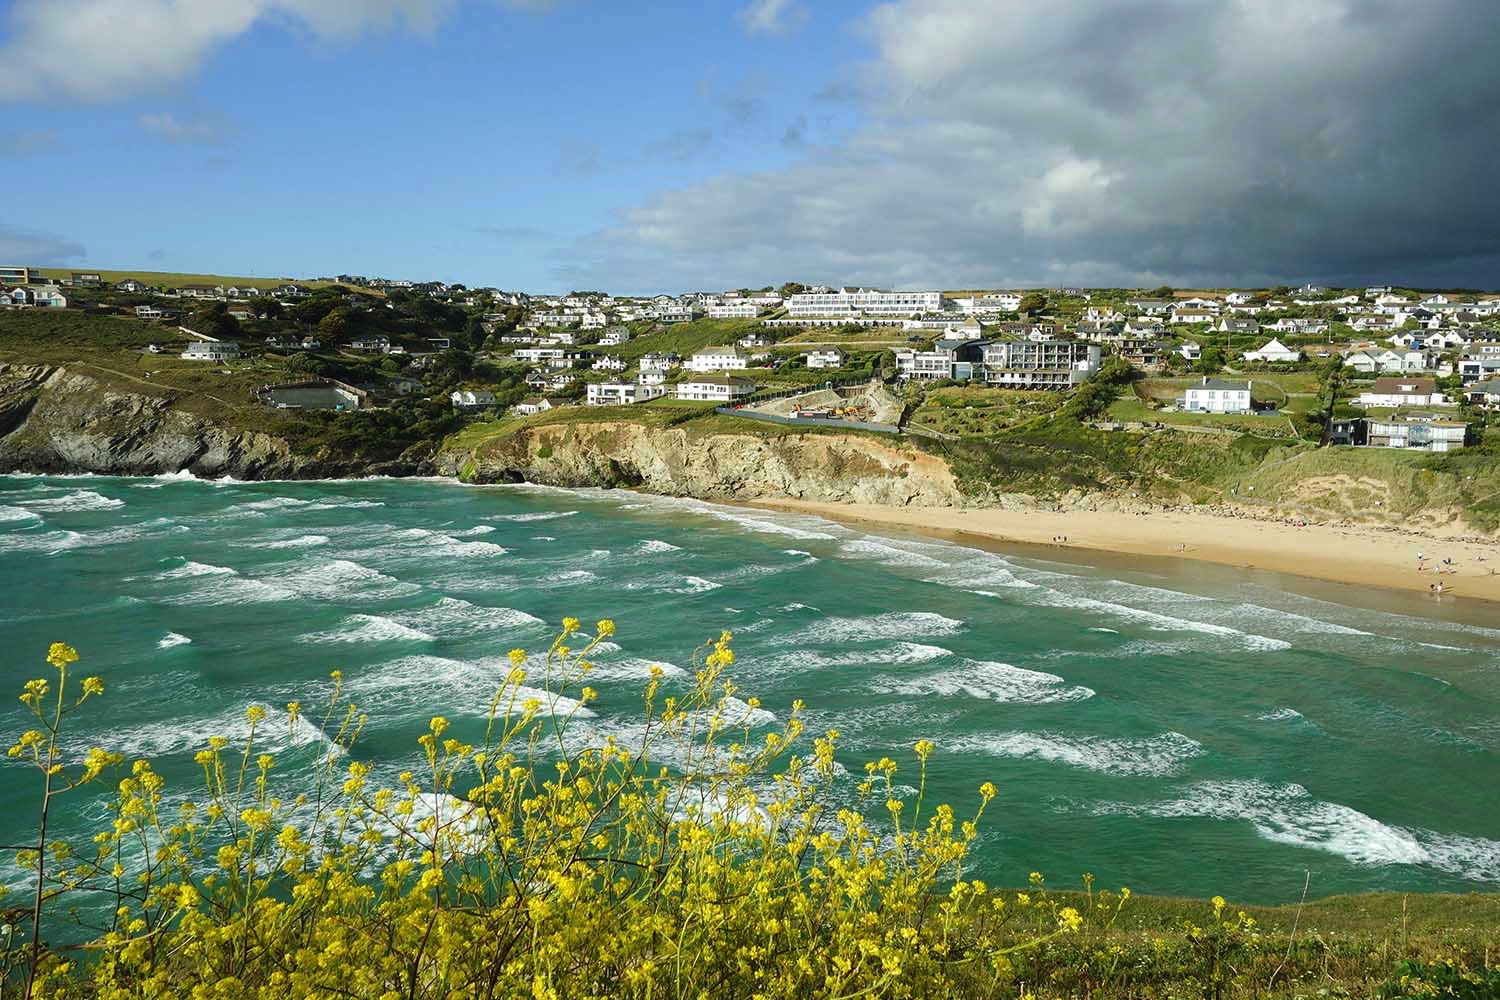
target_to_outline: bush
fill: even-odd
[[[77,652],[59,643],[48,652],[56,681],[28,681],[23,700],[38,722],[9,751],[37,768],[45,788],[39,847],[22,858],[39,879],[34,904],[12,916],[12,927],[29,922],[33,941],[4,954],[31,996],[175,996],[646,996],[975,995],[1009,979],[1013,954],[1081,930],[1084,916],[1050,896],[1041,883],[1014,906],[963,871],[994,786],[983,784],[967,817],[924,801],[930,742],[916,743],[918,793],[905,801],[896,792],[897,763],[887,757],[868,765],[852,799],[837,792],[836,730],[814,739],[808,755],[792,751],[803,731],[800,702],[780,729],[757,736],[757,700],[740,701],[725,672],[735,660],[727,633],[696,651],[687,690],[667,695],[659,667],[643,693],[644,731],[637,746],[592,736],[581,724],[597,694],[587,685],[592,650],[615,630],[603,620],[589,639],[570,618],[544,656],[511,651],[510,670],[491,698],[482,730],[460,733],[439,715],[419,741],[427,763],[392,787],[376,787],[370,764],[353,756],[366,718],[344,700],[338,672],[318,716],[330,742],[316,752],[312,785],[282,795],[275,758],[256,747],[273,723],[264,707],[247,709],[249,734],[242,748],[214,736],[196,757],[204,776],[199,799],[168,810],[165,783],[148,762],[93,748],[76,765],[63,753],[62,720],[105,691],[102,679],[69,676]],[[122,769],[107,825],[86,850],[68,852],[47,839],[46,806]],[[111,900],[91,964],[78,965],[45,946],[57,905],[91,892]],[[295,732],[305,710],[292,701],[283,720]]]

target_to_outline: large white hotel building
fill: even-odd
[[[869,289],[844,289],[834,292],[798,293],[787,299],[788,315],[792,318],[814,319],[866,315],[877,316],[907,316],[939,311],[942,307],[941,292],[887,292]]]

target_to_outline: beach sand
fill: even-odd
[[[751,502],[751,506],[814,514],[834,520],[938,535],[957,541],[977,539],[1124,554],[1197,560],[1350,584],[1428,593],[1431,586],[1441,582],[1444,595],[1500,602],[1500,540],[1484,542],[1448,540],[1380,528],[1308,524],[1300,527],[1280,522],[1214,514],[1174,511],[1144,513],[932,508],[785,500]],[[1444,559],[1452,559],[1455,572],[1438,572]],[[1418,553],[1426,557],[1419,571]],[[1066,535],[1065,544],[1054,540]]]

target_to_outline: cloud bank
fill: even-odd
[[[798,278],[901,286],[1247,284],[1289,279],[1353,282],[1386,278],[1435,284],[1492,284],[1500,258],[1500,202],[1490,191],[1500,147],[1500,79],[1486,56],[1500,40],[1500,10],[1486,0],[1079,0],[896,0],[876,6],[857,26],[872,42],[876,57],[842,89],[858,99],[868,126],[843,146],[811,149],[790,167],[757,173],[729,173],[681,190],[665,191],[619,213],[615,223],[571,248],[556,277],[579,287],[697,287]]]
[[[457,0],[73,0],[63,5],[54,0],[12,0],[5,37],[0,38],[0,102],[64,98],[98,102],[161,88],[196,72],[210,53],[262,22],[279,23],[325,36],[340,36],[402,23],[427,31],[457,6]],[[496,0],[501,6],[518,10],[547,10],[558,0]]]

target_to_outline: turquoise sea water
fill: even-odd
[[[242,708],[326,696],[329,669],[343,669],[350,695],[373,717],[358,750],[388,776],[414,763],[415,740],[432,714],[449,715],[461,737],[485,709],[511,647],[544,648],[561,617],[614,618],[620,630],[591,683],[601,691],[591,730],[631,734],[650,663],[687,668],[692,648],[724,628],[735,632],[738,683],[780,720],[794,698],[807,701],[811,731],[837,726],[849,771],[888,753],[912,769],[911,743],[933,739],[936,796],[968,804],[984,779],[1000,786],[980,843],[979,872],[994,883],[1019,884],[1036,868],[1060,885],[1086,871],[1139,892],[1222,894],[1244,901],[1294,901],[1310,870],[1314,895],[1363,890],[1493,890],[1500,882],[1500,622],[1444,620],[1428,600],[1255,578],[1228,569],[1078,565],[1044,550],[999,554],[930,539],[878,535],[818,519],[611,492],[400,481],[257,484],[132,479],[0,477],[0,610],[9,685],[50,672],[41,661],[50,641],[67,640],[111,686],[105,702],[78,716],[78,745],[99,744],[154,758],[185,795],[194,787],[192,755],[211,734],[243,734]],[[0,766],[0,844],[20,843],[31,827],[30,773]],[[103,817],[97,799],[77,799],[61,811],[64,834]],[[10,694],[0,704],[6,745],[25,723]],[[0,882],[24,882],[7,858]]]

